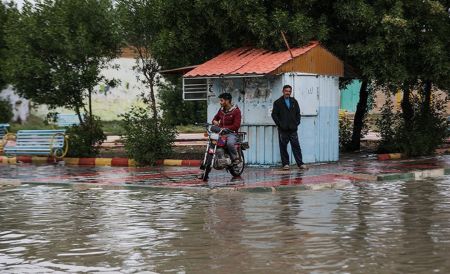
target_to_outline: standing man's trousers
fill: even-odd
[[[303,165],[301,148],[299,143],[297,131],[292,132],[288,132],[280,131],[279,129],[279,141],[280,151],[282,163],[283,166],[288,165],[290,164],[287,148],[288,142],[289,144],[290,142],[293,153],[296,162],[298,166]]]

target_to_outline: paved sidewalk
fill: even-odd
[[[174,145],[177,146],[200,146],[205,145],[205,141],[207,140],[203,133],[181,133],[177,135],[176,140]],[[107,136],[107,140],[100,146],[107,148],[114,147],[123,147],[123,144],[121,140],[121,136],[115,135],[109,135],[111,136]]]
[[[450,156],[445,156],[408,160],[377,161],[372,158],[363,158],[353,159],[349,157],[337,163],[321,164],[314,165],[305,171],[295,169],[284,171],[277,168],[247,168],[241,178],[233,178],[224,171],[212,171],[209,182],[204,182],[195,178],[200,173],[197,167],[149,167],[145,168],[109,167],[78,167],[55,165],[33,165],[29,164],[9,165],[0,165],[0,184],[7,182],[39,184],[82,184],[86,186],[119,187],[145,187],[157,189],[209,190],[213,189],[259,191],[272,191],[289,187],[294,187],[306,189],[332,188],[358,182],[364,183],[385,180],[410,180],[441,176],[450,173]]]

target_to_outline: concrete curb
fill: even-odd
[[[123,167],[133,167],[137,166],[135,160],[126,158],[65,158],[61,160],[50,157],[21,156],[12,157],[0,156],[0,163],[7,164],[27,163],[36,164],[44,164],[49,163],[64,162],[65,165],[74,166],[100,166]],[[192,166],[192,167],[201,165],[201,160],[184,160],[166,159],[164,160],[157,161],[156,165],[161,166]]]
[[[379,161],[402,159],[403,159],[407,158],[405,154],[401,153],[391,153],[387,154],[378,154],[377,157]],[[439,148],[435,150],[435,153],[438,155],[448,154],[450,153],[450,149],[448,148]]]
[[[445,175],[450,175],[450,168],[437,168],[439,169],[419,170],[403,173],[383,174],[377,176],[377,181],[383,181],[404,180],[419,180],[427,178],[434,178],[441,177]]]

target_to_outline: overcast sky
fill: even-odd
[[[17,4],[20,9],[21,8],[23,4],[24,0],[14,0],[12,2],[18,3]],[[32,0],[30,0],[30,2],[35,2]],[[10,2],[8,1],[3,1],[6,2]]]

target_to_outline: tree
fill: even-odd
[[[5,70],[7,78],[19,94],[40,104],[47,104],[50,108],[65,107],[75,110],[79,117],[81,123],[84,123],[81,114],[82,110],[92,118],[91,96],[94,91],[94,87],[101,82],[109,82],[100,73],[102,69],[108,66],[110,60],[116,57],[120,51],[120,35],[113,11],[113,6],[111,0],[62,0],[56,1],[38,0],[33,4],[26,1],[21,12],[16,11],[6,27],[6,66]],[[88,102],[88,111],[86,107],[86,98]]]
[[[411,89],[425,83],[424,96],[430,98],[431,81],[438,81],[441,89],[449,90],[449,38],[450,32],[449,18],[443,1],[391,1],[341,0],[329,5],[323,5],[321,9],[327,16],[329,35],[324,43],[347,63],[355,69],[362,81],[360,93],[360,98],[355,115],[352,142],[353,149],[359,149],[362,125],[367,112],[367,100],[369,93],[366,87],[386,87],[394,93],[401,89],[404,93],[404,99],[402,103],[404,120],[411,120],[413,116],[413,109],[410,99]]]
[[[155,90],[159,80],[159,74],[160,66],[156,60],[152,55],[152,46],[155,42],[155,38],[158,29],[157,16],[157,6],[155,5],[161,1],[143,0],[119,0],[117,3],[117,8],[121,24],[123,34],[127,45],[133,48],[136,54],[136,65],[134,68],[144,77],[141,81],[149,87],[149,94],[143,93],[142,96],[144,102],[149,104],[151,108],[154,121],[157,121],[158,114]]]
[[[4,69],[2,65],[2,61],[5,57],[4,52],[6,48],[5,40],[4,38],[5,34],[5,30],[4,29],[7,22],[8,15],[9,13],[9,9],[14,9],[12,8],[14,7],[5,5],[1,0],[0,3],[0,90],[6,85],[6,81],[4,78]]]

